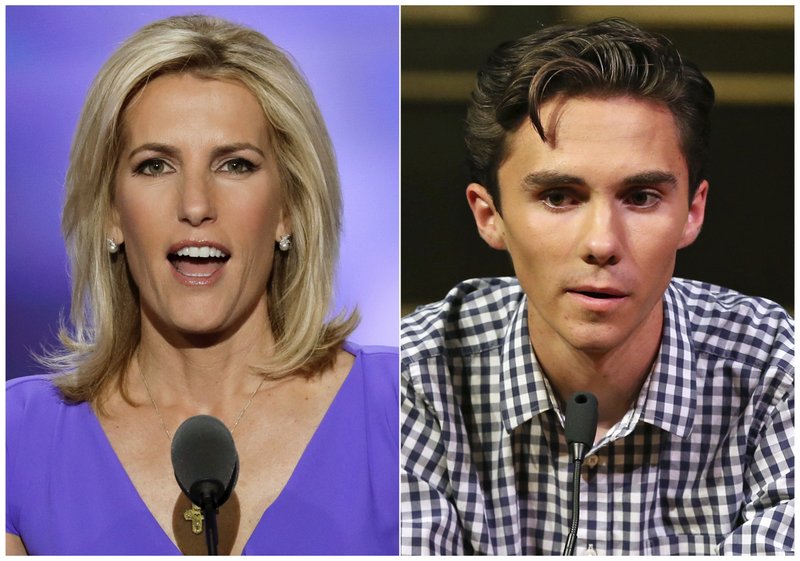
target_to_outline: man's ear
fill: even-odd
[[[686,223],[680,240],[679,249],[689,246],[696,240],[701,230],[704,221],[705,209],[709,184],[704,180],[698,187],[694,195],[690,205]]]
[[[504,226],[502,217],[496,208],[492,197],[484,186],[476,183],[471,183],[466,190],[467,200],[476,222],[479,234],[489,246],[495,249],[502,250],[506,249],[504,234]]]

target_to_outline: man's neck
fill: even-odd
[[[641,326],[617,346],[599,351],[587,351],[575,348],[568,341],[539,321],[529,307],[528,318],[531,342],[538,362],[562,406],[575,391],[589,391],[598,398],[598,426],[596,439],[600,439],[612,426],[622,419],[639,394],[657,356],[660,345],[663,320],[663,308],[657,305],[653,312]]]

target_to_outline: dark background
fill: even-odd
[[[513,275],[510,259],[505,253],[492,250],[479,238],[464,193],[467,183],[464,161],[463,124],[468,98],[476,71],[494,47],[505,40],[528,34],[546,25],[563,22],[588,22],[616,15],[670,37],[684,57],[696,62],[713,83],[718,97],[712,118],[712,155],[709,173],[710,191],[703,232],[693,246],[679,252],[675,275],[724,285],[748,294],[768,297],[793,311],[794,112],[793,107],[793,7],[601,7],[597,6],[505,7],[468,6],[460,7],[406,6],[401,9],[401,282],[403,314],[421,304],[440,299],[454,284],[469,277]]]

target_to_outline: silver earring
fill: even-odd
[[[107,249],[109,253],[114,254],[115,254],[119,251],[120,247],[113,239],[109,238],[107,238]]]
[[[292,247],[292,238],[291,234],[285,234],[279,239],[278,246],[281,251],[286,252]]]

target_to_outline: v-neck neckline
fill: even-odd
[[[289,477],[274,500],[262,511],[258,521],[245,542],[240,555],[245,555],[253,538],[258,532],[268,514],[278,508],[282,497],[288,494],[287,489],[291,491],[296,474],[301,471],[307,457],[311,455],[313,450],[319,447],[318,436],[339,412],[338,402],[343,401],[361,370],[361,358],[362,354],[360,349],[346,341],[343,346],[343,350],[353,355],[354,359],[350,369],[302,452]],[[110,458],[109,465],[114,466],[115,476],[125,483],[140,509],[147,513],[149,520],[148,524],[154,525],[159,533],[173,549],[173,553],[184,555],[179,546],[171,539],[140,494],[119,457],[113,447],[97,415],[88,402],[81,404],[86,407],[89,413],[95,434],[102,444],[105,455]]]

